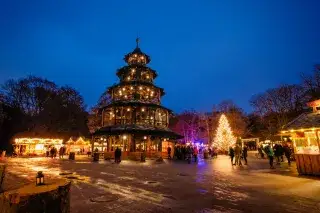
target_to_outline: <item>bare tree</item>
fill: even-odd
[[[88,120],[88,127],[90,132],[92,133],[102,127],[102,116],[101,109],[105,106],[111,103],[112,100],[110,95],[106,90],[100,97],[97,104],[93,107],[91,109],[89,113]]]
[[[12,80],[14,79],[9,80],[2,86],[2,90],[4,95],[5,103],[9,105],[14,107],[18,107],[25,113],[32,116],[40,113],[42,109],[43,104],[51,97],[47,95],[47,91],[53,92],[57,90],[57,86],[52,82],[38,77],[32,76],[28,76],[27,78],[23,78],[18,80]]]
[[[283,126],[296,116],[301,112],[306,101],[305,93],[303,87],[299,85],[281,85],[279,87],[267,90],[266,92],[256,95],[251,98],[250,103],[253,107],[255,111],[262,119],[262,121],[268,133],[267,136],[273,135],[283,128]]]
[[[302,81],[302,85],[307,96],[308,96],[309,100],[310,101],[320,99],[320,64],[318,64],[314,66],[314,70],[312,74],[310,75],[305,74],[301,74]]]
[[[189,110],[191,111],[186,111],[182,113],[175,116],[176,121],[174,125],[175,126],[171,126],[173,130],[184,136],[184,141],[187,142],[194,142],[200,139],[199,135],[202,130],[200,124],[200,114],[193,110]]]

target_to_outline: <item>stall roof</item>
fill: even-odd
[[[311,112],[313,113],[304,113],[299,116],[292,121],[287,124],[284,128],[283,131],[285,131],[301,129],[320,128],[320,113],[316,112]]]
[[[36,132],[30,131],[26,131],[24,132],[20,132],[14,135],[14,138],[40,138],[57,139],[62,139],[66,136],[65,135],[56,133],[48,132]]]

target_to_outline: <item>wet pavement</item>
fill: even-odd
[[[115,164],[109,161],[92,162],[84,157],[75,161],[41,158],[7,158],[9,174],[6,179],[7,189],[33,181],[37,171],[43,171],[47,179],[62,178],[67,178],[73,183],[71,191],[71,212],[77,213],[88,212],[113,212],[117,213],[132,212],[176,212],[194,212],[198,213],[227,212],[320,212],[320,179],[298,176],[294,164],[289,168],[285,162],[274,170],[268,169],[268,160],[249,158],[249,166],[237,167],[231,166],[228,156],[219,156],[218,159],[208,160],[200,160],[190,165],[184,162],[174,162],[166,161],[160,164],[153,161],[148,161],[144,163],[128,161],[123,161],[119,164]]]

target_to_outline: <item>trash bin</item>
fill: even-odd
[[[208,159],[209,157],[209,153],[208,152],[204,152],[204,159]]]
[[[70,152],[69,155],[69,160],[75,160],[75,152]]]
[[[101,155],[97,152],[95,152],[93,156],[93,161],[97,162],[98,160],[99,162],[99,155]]]
[[[141,162],[145,162],[146,158],[146,156],[145,152],[142,152],[141,155],[141,161],[140,159]]]

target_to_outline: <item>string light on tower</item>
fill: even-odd
[[[222,114],[219,120],[219,124],[217,129],[216,134],[214,141],[214,146],[215,146],[219,149],[226,151],[228,151],[230,146],[231,146],[236,142],[236,138],[234,137],[230,126],[226,116],[223,114]]]

